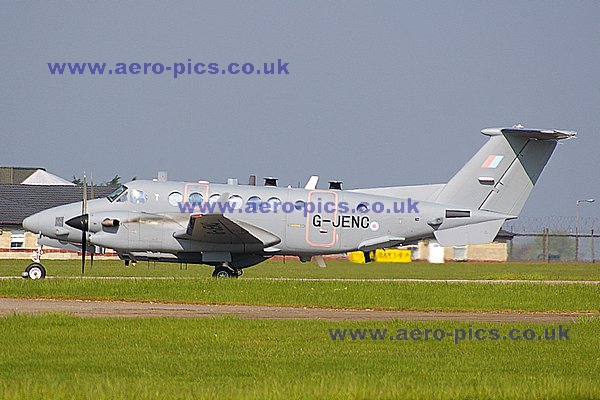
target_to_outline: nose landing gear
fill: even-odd
[[[38,246],[37,250],[33,252],[31,258],[33,262],[28,266],[22,274],[22,277],[36,280],[39,279],[44,279],[46,276],[46,271],[44,267],[40,262],[41,256],[43,252],[42,246]]]

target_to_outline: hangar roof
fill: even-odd
[[[76,185],[58,176],[52,174],[43,170],[39,169],[21,182],[21,184],[30,185],[48,185],[71,186],[76,186]]]
[[[74,202],[81,201],[83,195],[81,186],[45,186],[13,184],[2,184],[0,187],[0,226],[9,226],[20,227],[24,218],[38,212],[49,208]],[[96,198],[100,197],[104,197],[114,190],[114,187],[102,186],[94,186],[94,193]]]

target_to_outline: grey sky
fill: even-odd
[[[597,197],[599,203],[582,206],[582,215],[600,216],[600,170],[598,166],[600,111],[600,2],[311,2],[59,2],[16,2],[3,0],[0,6],[0,109],[1,165],[43,166],[66,179],[84,170],[93,172],[96,181],[107,180],[118,173],[124,180],[155,177],[157,170],[168,170],[170,179],[223,181],[232,176],[245,183],[249,174],[278,176],[282,184],[304,183],[311,174],[344,181],[345,188],[446,182],[487,139],[478,132],[484,127],[509,126],[519,122],[527,126],[578,130],[579,138],[560,145],[523,211],[524,215],[573,215],[577,198]],[[46,62],[160,62],[166,65],[190,59],[194,62],[242,63],[289,62],[290,75],[190,75],[173,79],[171,75],[79,76],[49,74]]]

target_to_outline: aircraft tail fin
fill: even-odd
[[[490,137],[488,141],[449,182],[440,193],[436,201],[441,203],[517,216],[522,209],[532,189],[553,152],[559,140],[576,136],[576,132],[568,131],[529,129],[517,126],[512,128],[493,128],[481,130],[483,134]]]

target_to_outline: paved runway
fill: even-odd
[[[360,321],[365,320],[386,320],[437,321],[443,320],[473,322],[542,323],[557,323],[574,322],[580,316],[590,316],[600,317],[600,314],[570,313],[521,313],[499,312],[439,312],[360,310],[346,309],[306,308],[267,306],[225,305],[172,304],[154,303],[96,301],[17,299],[0,298],[0,315],[58,313],[66,313],[83,317],[158,317],[201,318],[222,316],[227,315],[250,319],[303,319],[336,321],[345,320]]]

